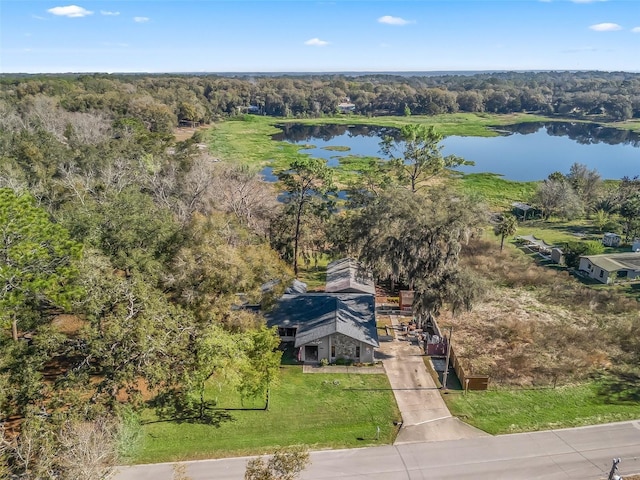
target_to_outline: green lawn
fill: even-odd
[[[324,291],[326,284],[326,277],[327,265],[332,261],[328,256],[323,254],[317,260],[317,264],[315,259],[312,259],[308,265],[304,263],[303,258],[299,259],[299,271],[298,278],[303,282],[307,284],[308,291]]]
[[[272,389],[270,410],[225,410],[220,412],[224,417],[218,425],[168,422],[148,423],[158,420],[150,409],[143,416],[142,439],[138,452],[131,461],[137,463],[172,461],[269,453],[279,446],[303,444],[315,449],[326,448],[341,448],[392,443],[397,432],[393,422],[401,419],[386,375],[330,374],[303,374],[301,366],[286,366],[281,368],[280,384]],[[208,393],[210,399],[217,398],[219,408],[264,407],[262,399],[242,405],[236,393],[219,391],[212,385]],[[380,426],[380,437],[376,440],[376,429]]]
[[[582,218],[569,221],[552,218],[548,220],[528,220],[524,222],[519,222],[516,236],[534,235],[536,238],[544,240],[547,244],[556,245],[568,242],[586,240],[600,240],[603,234],[596,229],[589,220]]]
[[[544,389],[492,390],[482,392],[469,392],[465,395],[461,394],[450,394],[444,396],[451,413],[468,423],[492,434],[501,434],[581,426],[640,418],[640,404],[636,403],[619,404],[606,402],[605,398],[598,396],[592,384]]]

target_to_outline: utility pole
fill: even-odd
[[[447,382],[449,369],[449,365],[451,348],[451,341],[453,329],[452,325],[449,330],[449,335],[447,345],[447,351],[445,363],[445,367],[443,377],[443,390],[446,391],[447,389]]]

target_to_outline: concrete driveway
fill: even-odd
[[[399,317],[391,315],[396,338],[390,341],[380,341],[380,351],[382,361],[403,419],[403,423],[394,445],[412,443],[451,440],[488,436],[488,434],[466,424],[451,415],[434,381],[424,364],[421,350],[417,344],[411,341],[411,337],[403,333],[399,325]]]

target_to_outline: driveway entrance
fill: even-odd
[[[379,344],[382,361],[403,419],[403,423],[395,443],[399,444],[481,437],[489,434],[464,423],[451,415],[433,379],[426,369],[420,347],[412,342],[412,335],[408,332],[403,332],[399,324],[399,317],[392,315],[391,319],[395,334],[395,339]]]

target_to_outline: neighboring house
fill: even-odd
[[[620,245],[621,241],[622,240],[620,235],[613,233],[605,233],[602,240],[603,245],[610,247],[617,247]]]
[[[363,268],[357,261],[349,258],[344,258],[329,263],[327,267],[325,292],[330,293],[363,293],[375,295],[375,284],[371,273]]]
[[[580,257],[579,270],[587,273],[589,277],[606,284],[611,283],[617,279],[627,279],[632,280],[640,277],[640,252],[625,252],[627,253],[606,254],[586,256]]]
[[[350,113],[354,112],[356,107],[355,104],[351,103],[350,99],[346,96],[337,106],[338,111],[341,113]]]
[[[298,360],[308,363],[317,363],[324,359],[331,363],[339,359],[344,359],[356,362],[369,363],[374,362],[374,348],[379,347],[375,314],[375,296],[368,294],[346,293],[309,293],[307,294],[286,294],[278,302],[274,310],[266,315],[268,327],[277,326],[282,340],[292,342],[298,353]]]

